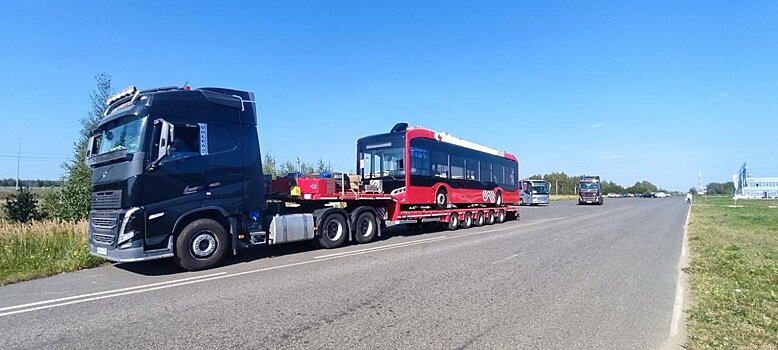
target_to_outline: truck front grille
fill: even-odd
[[[121,207],[121,198],[122,190],[113,190],[111,191],[107,191],[93,192],[91,198],[91,209],[117,209]]]
[[[93,242],[97,244],[108,245],[112,245],[115,241],[118,229],[119,217],[119,211],[105,210],[92,210],[90,213],[90,224],[89,231]]]

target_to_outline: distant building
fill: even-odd
[[[746,163],[744,163],[736,176],[735,183],[736,188],[735,193],[741,196],[751,198],[778,198],[778,177],[752,177],[748,171]]]

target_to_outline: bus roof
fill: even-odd
[[[424,137],[470,149],[489,154],[501,157],[518,162],[517,157],[511,153],[499,150],[473,142],[459,138],[446,132],[437,132],[433,130],[417,126],[403,125],[397,124],[391,131],[405,131],[407,138]],[[404,126],[404,130],[400,129]]]

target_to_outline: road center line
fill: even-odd
[[[384,245],[385,246],[367,248],[355,250],[324,255],[314,257],[314,259],[321,259],[335,256],[346,255],[359,252],[364,252],[368,251],[379,250],[385,248],[394,247],[398,247],[413,244],[445,239],[447,236],[443,235],[445,236],[441,236],[423,239],[409,241],[392,244]]]

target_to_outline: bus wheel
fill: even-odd
[[[459,225],[459,218],[457,213],[452,213],[449,218],[448,225],[448,229],[452,231],[457,229]]]
[[[500,209],[497,214],[496,219],[497,223],[501,223],[505,222],[506,216],[505,211],[501,209]]]
[[[328,249],[340,247],[346,240],[347,238],[348,227],[345,219],[342,215],[334,214],[329,214],[321,222],[318,229],[321,235],[318,240],[319,244],[323,247]]]
[[[467,211],[464,215],[464,220],[462,220],[461,227],[466,229],[471,227],[473,226],[473,222],[472,213],[468,212]]]
[[[482,211],[478,211],[476,215],[476,217],[474,221],[474,225],[477,227],[483,226],[485,221],[483,212]]]
[[[366,210],[361,213],[357,218],[354,225],[355,229],[355,240],[360,243],[366,243],[372,241],[375,237],[377,233],[377,225],[375,215],[371,212]]]
[[[435,197],[435,205],[437,209],[443,209],[447,208],[448,204],[447,193],[445,189],[445,188],[440,187],[438,190]]]
[[[185,226],[176,239],[176,253],[173,261],[180,267],[186,270],[199,270],[211,268],[217,266],[227,254],[229,238],[224,227],[216,221],[211,219],[199,219]]]
[[[495,204],[497,206],[501,206],[502,204],[502,196],[500,191],[498,191],[496,195]]]
[[[494,212],[493,210],[489,210],[486,216],[486,223],[487,225],[491,225],[495,223],[495,217]]]

